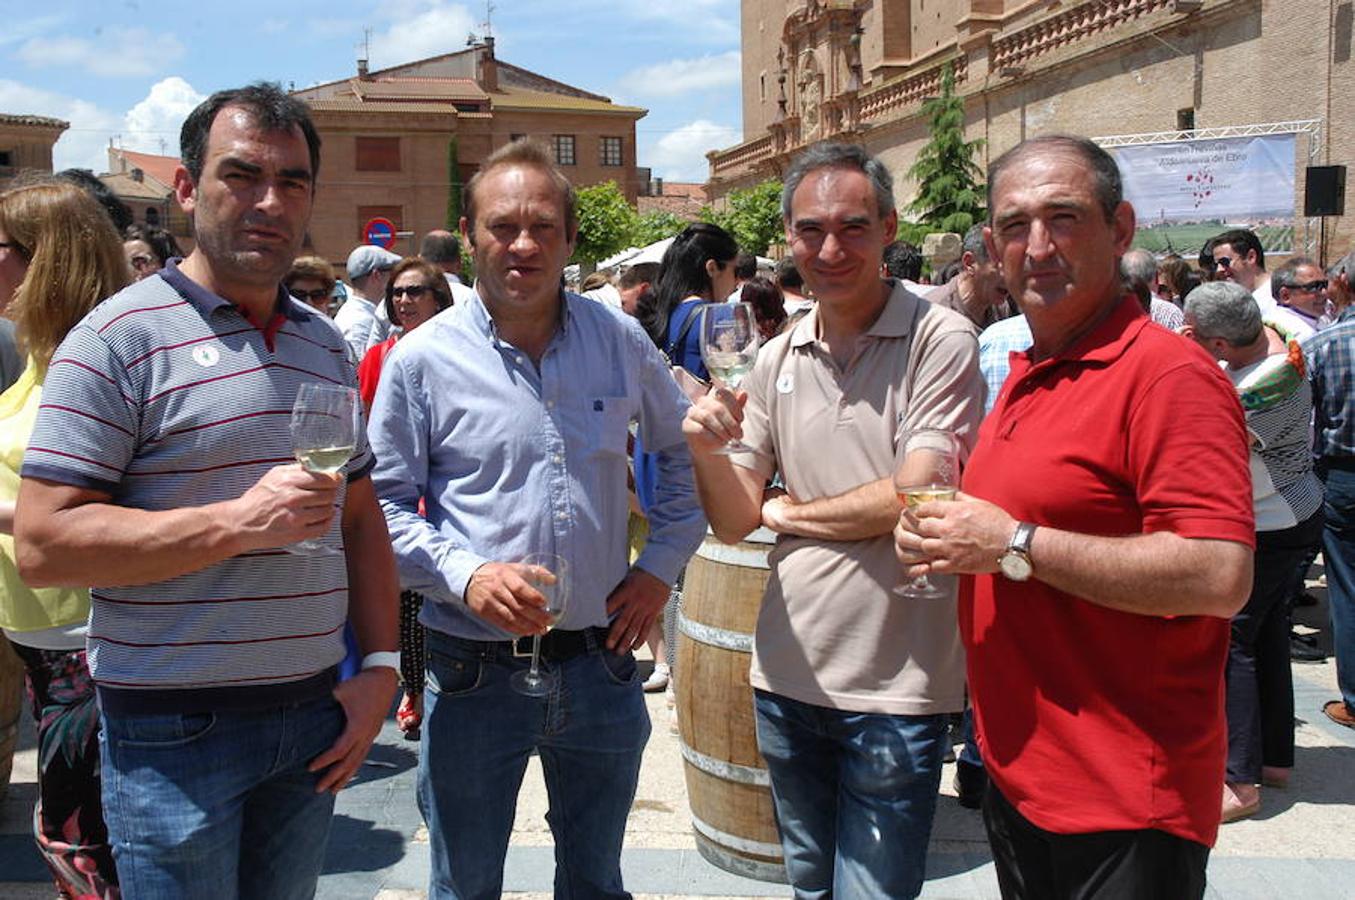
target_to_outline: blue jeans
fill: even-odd
[[[799,900],[917,897],[923,885],[928,843],[937,802],[948,717],[944,714],[913,716],[857,713],[811,705],[763,691],[755,691],[756,723],[759,748],[770,773],[773,800],[790,882]]]
[[[1323,539],[1323,552],[1338,682],[1341,695],[1350,710],[1355,713],[1355,471],[1333,468],[1325,472],[1325,519]]]
[[[197,897],[285,900],[311,898],[322,867],[334,802],[332,793],[316,794],[317,776],[305,770],[308,763],[335,742],[345,724],[341,706],[330,696],[306,704],[254,711],[226,711],[211,713],[102,716],[101,746],[104,809],[124,900],[174,900]]]
[[[549,801],[547,820],[555,840],[555,896],[559,898],[630,898],[622,886],[620,859],[626,820],[636,792],[641,758],[651,727],[633,655],[615,655],[590,640],[589,651],[558,664],[543,663],[543,669],[557,676],[554,690],[544,698],[527,697],[513,690],[508,679],[529,662],[486,649],[493,645],[460,639],[431,629],[426,633],[427,663],[418,801],[429,831],[431,850],[430,898],[437,900],[495,900],[501,895],[504,862],[512,828],[518,792],[533,749],[540,755]]]

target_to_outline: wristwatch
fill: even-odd
[[[1028,580],[1033,573],[1033,565],[1030,554],[1033,537],[1037,526],[1031,523],[1019,522],[1005,552],[999,557],[998,562],[1002,575],[1011,580],[1021,582]]]

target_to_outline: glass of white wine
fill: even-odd
[[[298,390],[293,409],[290,426],[292,448],[297,461],[310,472],[330,474],[339,472],[352,456],[356,442],[357,428],[357,392],[351,388],[341,385],[321,383],[304,383]],[[340,555],[340,551],[313,540],[305,540],[287,548],[292,552],[304,555]]]
[[[752,303],[707,303],[702,309],[700,340],[701,357],[708,370],[732,391],[737,391],[743,379],[753,367],[760,339],[760,335]],[[758,451],[738,440],[732,440],[715,452],[724,454]]]
[[[960,444],[956,435],[949,430],[923,428],[905,434],[900,440],[896,451],[893,479],[895,489],[902,504],[909,510],[927,502],[954,500],[958,489],[960,470]],[[939,588],[925,575],[920,575],[895,588],[895,595],[916,599],[942,599],[949,593]]]
[[[548,630],[558,624],[565,611],[569,599],[568,564],[561,556],[547,553],[533,553],[519,560],[522,576],[534,586],[546,599],[544,611],[550,620]],[[537,633],[533,638],[533,643],[530,668],[513,674],[510,679],[510,684],[513,689],[527,696],[540,697],[547,695],[554,685],[555,675],[540,672],[540,650],[543,635]]]

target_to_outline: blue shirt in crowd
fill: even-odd
[[[471,575],[485,562],[511,562],[533,552],[557,553],[569,563],[571,600],[560,627],[570,629],[607,625],[606,599],[627,573],[627,432],[633,418],[646,445],[656,451],[660,476],[656,500],[649,510],[651,534],[636,565],[671,585],[700,541],[705,530],[681,425],[688,404],[657,348],[634,320],[583,297],[563,293],[561,325],[536,368],[528,355],[502,339],[479,295],[442,313],[399,342],[386,362],[371,413],[369,435],[378,463],[373,474],[405,586],[436,601],[424,605],[421,620],[430,628],[465,638],[497,641],[511,636],[470,613],[462,599]],[[418,515],[419,498],[425,498],[426,517]]]

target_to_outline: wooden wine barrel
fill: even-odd
[[[759,754],[755,734],[753,696],[749,681],[753,632],[769,574],[767,556],[776,535],[761,528],[737,546],[724,545],[709,534],[687,568],[680,614],[676,682],[680,745],[696,843],[701,856],[726,871],[769,882],[786,883],[783,855],[774,818],[768,774]]]
[[[8,788],[18,736],[18,731],[23,702],[24,667],[4,636],[0,633],[0,801],[4,798]]]

